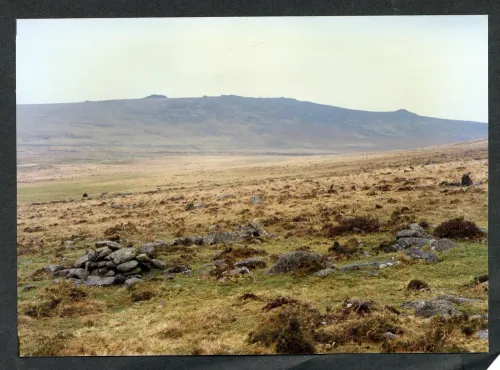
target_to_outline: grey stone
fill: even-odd
[[[165,270],[167,268],[167,264],[164,262],[160,260],[156,259],[152,259],[150,262],[152,267],[157,268],[155,269]]]
[[[113,252],[113,250],[107,246],[106,246],[96,250],[97,256],[97,260],[102,260]]]
[[[87,254],[88,258],[88,261],[95,262],[97,259],[98,254],[94,251],[92,251]]]
[[[127,279],[123,274],[116,274],[115,278],[115,282],[114,284],[116,285],[120,285],[124,283]]]
[[[23,287],[23,292],[31,290],[37,288],[33,285],[27,285]]]
[[[488,329],[484,330],[482,330],[478,331],[477,336],[478,339],[484,340],[488,340]]]
[[[105,265],[108,269],[116,269],[117,265],[113,262],[111,261],[107,261]]]
[[[123,248],[121,245],[113,241],[106,240],[104,241],[98,241],[94,244],[98,248],[104,247],[108,247],[112,250],[115,251]]]
[[[323,278],[336,272],[335,268],[333,266],[325,269],[323,269],[315,273],[313,274],[317,276],[323,277]]]
[[[114,285],[115,281],[115,277],[107,277],[89,276],[85,282],[84,281],[84,285],[89,286],[109,286]]]
[[[124,285],[128,288],[137,284],[143,282],[143,280],[135,277],[131,277],[133,278],[127,279],[124,283]]]
[[[115,271],[111,270],[109,270],[105,275],[104,273],[104,277],[114,277],[116,275]]]
[[[396,237],[397,239],[402,238],[414,237],[419,238],[425,238],[427,235],[423,232],[415,230],[411,230],[405,229],[407,230],[402,230],[396,233]]]
[[[210,245],[235,242],[241,240],[241,236],[236,234],[237,233],[221,231],[219,231],[212,233],[208,234],[203,237],[203,244],[206,245]]]
[[[377,267],[380,269],[383,269],[389,266],[386,264],[381,264]]]
[[[410,248],[406,250],[405,251],[405,255],[413,259],[422,259],[429,262],[434,263],[438,262],[438,257],[432,253],[415,248]]]
[[[106,266],[107,262],[108,261],[99,261],[97,264],[97,268],[104,268]]]
[[[139,252],[140,254],[144,254],[148,256],[150,258],[154,258],[156,254],[156,252],[155,243],[146,243],[146,244],[141,247],[140,246]]]
[[[253,221],[245,225],[239,225],[237,229],[237,232],[239,232],[243,238],[252,237],[260,237],[258,236],[264,237],[269,235],[257,221]]]
[[[266,267],[266,263],[260,258],[249,258],[235,263],[236,268],[237,267],[246,267],[249,269],[265,268]]]
[[[74,262],[74,267],[76,268],[80,268],[84,266],[85,266],[86,262],[88,262],[89,261],[88,256],[89,255],[85,255],[77,259],[75,263]]]
[[[142,271],[140,267],[137,267],[132,270],[128,271],[124,273],[125,276],[136,275],[140,273]]]
[[[388,339],[394,339],[398,338],[398,336],[390,332],[385,332],[382,336],[383,338]]]
[[[416,231],[423,233],[425,233],[425,229],[418,224],[417,223],[413,223],[411,224],[410,225],[410,229]]]
[[[60,270],[54,273],[54,277],[67,277],[69,274],[71,269],[62,269],[64,270]]]
[[[427,318],[431,317],[435,315],[443,316],[447,315],[451,316],[455,316],[460,314],[460,312],[454,308],[450,301],[444,300],[430,300],[426,301],[422,301],[410,302],[416,304],[411,308],[415,308],[415,315],[418,316]],[[402,306],[404,308],[408,308],[408,306]]]
[[[143,263],[147,263],[151,262],[151,261],[147,254],[143,253],[140,254],[136,256],[136,260]]]
[[[139,262],[135,260],[131,260],[124,263],[117,265],[116,270],[118,270],[120,272],[126,272],[130,271],[134,269],[138,266]]]
[[[398,239],[397,244],[398,244],[404,249],[412,247],[419,248],[423,247],[429,243],[431,239],[429,238],[409,237],[402,237]]]
[[[56,264],[49,264],[48,266],[44,267],[45,270],[50,272],[54,273],[63,269],[65,269],[61,266]]]
[[[312,272],[316,272],[324,268],[325,264],[323,263],[322,258],[319,254],[314,252],[300,251],[293,251],[295,252],[288,253],[279,257],[275,264],[271,266],[267,272],[271,274],[278,273],[286,273],[300,270],[306,268]]]
[[[81,268],[77,268],[73,269],[69,269],[68,276],[73,277],[84,280],[87,278],[88,274],[88,273],[85,269]]]
[[[110,257],[113,262],[117,265],[127,262],[134,259],[137,255],[138,253],[137,249],[133,248],[123,248],[118,250],[117,250],[110,254],[108,257]]]
[[[110,270],[106,268],[100,268],[96,271],[98,271],[98,276],[105,276]]]
[[[443,239],[433,240],[430,242],[430,246],[431,250],[434,250],[440,252],[448,251],[448,250],[459,247],[458,246],[458,244],[448,239],[444,238]]]

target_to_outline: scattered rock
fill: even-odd
[[[61,266],[56,264],[49,264],[48,266],[44,267],[45,270],[50,272],[54,273],[63,269],[65,268]]]
[[[84,281],[84,285],[89,286],[109,286],[114,285],[115,281],[115,277],[105,277],[93,276],[89,276],[85,282]]]
[[[416,223],[412,223],[411,225],[410,223],[410,230],[419,231],[417,232],[425,233],[425,229],[420,225]]]
[[[131,277],[133,278],[127,279],[124,283],[124,285],[128,288],[142,282],[144,280],[135,277]]]
[[[405,238],[405,239],[409,238],[420,239],[431,239],[434,237],[424,232],[426,231],[413,230],[409,229],[411,230],[402,230],[397,233],[396,236],[397,239]]]
[[[152,259],[151,262],[150,262],[153,267],[160,270],[165,270],[167,268],[167,264],[164,262],[160,260],[156,259]]]
[[[25,292],[36,288],[36,286],[32,285],[27,285],[23,287],[23,292]]]
[[[68,272],[67,276],[76,278],[84,280],[88,277],[89,273],[85,269],[81,268],[73,268],[75,269],[71,269],[67,270]],[[64,271],[66,270],[62,270],[60,271]]]
[[[316,272],[320,270],[325,267],[321,257],[318,253],[302,251],[296,251],[280,256],[279,258],[273,266],[266,272],[271,274],[278,273],[283,273],[294,272],[303,270],[307,270],[309,272]]]
[[[433,250],[439,252],[444,252],[454,248],[458,248],[458,244],[446,238],[442,238],[444,239],[432,240],[431,239],[430,246],[431,250]]]
[[[429,262],[433,263],[438,262],[438,258],[435,254],[415,248],[412,247],[405,250],[404,254],[412,259],[422,259]]]
[[[325,269],[323,269],[315,273],[314,275],[319,276],[324,278],[336,272],[335,268],[332,266]]]
[[[150,258],[155,258],[156,253],[155,244],[156,243],[146,243],[146,244],[141,247],[140,246],[139,252],[140,254],[144,254],[148,256]]]
[[[415,315],[418,316],[427,318],[431,317],[435,315],[444,316],[455,316],[460,314],[460,312],[454,308],[451,302],[444,300],[429,300],[427,301],[422,301],[406,302],[401,305],[402,308],[411,308],[415,309]]]

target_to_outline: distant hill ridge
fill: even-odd
[[[168,98],[163,95],[154,94],[141,99],[94,101],[76,103],[17,105],[17,117],[18,145],[120,145],[177,147],[202,152],[225,151],[249,151],[298,152],[302,151],[333,152],[376,150],[407,149],[484,139],[488,138],[488,125],[484,123],[424,117],[403,109],[390,112],[374,112],[349,109],[286,98],[252,98],[229,95],[214,97],[182,98]]]

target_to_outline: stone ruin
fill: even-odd
[[[166,243],[160,242],[147,243],[139,249],[131,247],[122,247],[119,243],[107,240],[95,242],[96,249],[77,259],[72,268],[59,270],[53,276],[60,277],[71,278],[77,283],[82,283],[88,286],[107,286],[124,284],[128,287],[139,281],[142,277],[141,273],[149,271],[153,269],[165,270],[168,266],[164,262],[155,258],[155,248],[161,246],[166,246]]]

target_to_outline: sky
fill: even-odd
[[[347,108],[374,111],[390,111],[405,109],[424,116],[488,122],[488,33],[487,16],[401,16],[373,17],[277,17],[219,18],[62,19],[18,20],[16,48],[16,88],[18,104],[57,103],[140,98],[153,94],[163,94],[170,98],[233,95],[252,97],[284,97]]]

